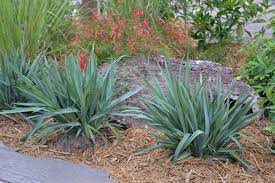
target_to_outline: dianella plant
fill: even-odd
[[[240,131],[253,122],[259,113],[249,113],[255,101],[244,94],[240,95],[236,101],[233,102],[229,99],[234,89],[233,84],[225,93],[222,89],[222,84],[221,79],[218,75],[215,89],[210,90],[208,83],[201,80],[192,88],[189,83],[189,64],[186,63],[185,79],[182,80],[174,76],[166,63],[165,69],[161,69],[162,78],[165,83],[164,89],[155,78],[153,83],[147,82],[152,94],[152,100],[144,100],[145,107],[145,111],[139,110],[139,117],[151,127],[159,132],[153,134],[159,142],[139,153],[144,153],[159,148],[167,148],[172,150],[173,163],[191,155],[197,157],[213,156],[223,160],[232,159],[237,160],[242,163],[246,168],[250,166],[238,156],[236,152],[241,151],[241,145],[239,141],[242,136]]]
[[[4,115],[15,113],[26,113],[26,119],[33,121],[33,128],[26,137],[26,141],[31,138],[35,133],[35,139],[43,143],[47,141],[50,136],[60,134],[80,136],[81,135],[90,140],[95,147],[96,139],[99,135],[103,140],[107,140],[101,131],[104,130],[117,135],[117,131],[120,127],[119,124],[112,122],[111,117],[119,115],[126,115],[123,111],[125,110],[122,105],[125,100],[138,92],[140,90],[131,91],[119,97],[115,90],[114,64],[112,64],[108,71],[103,76],[97,72],[96,61],[92,53],[90,61],[86,63],[81,56],[81,60],[72,56],[65,58],[64,64],[60,65],[56,60],[49,59],[44,61],[44,65],[41,71],[42,73],[40,78],[35,76],[31,77],[23,77],[23,83],[18,86],[19,89],[29,101],[24,103],[19,103],[11,110],[7,110],[0,113]]]
[[[21,83],[22,81],[22,77],[31,77],[35,76],[35,77],[39,78],[40,68],[39,63],[40,65],[40,56],[37,56],[37,58],[31,61],[30,61],[22,51],[15,51],[15,52],[7,54],[7,53],[0,55],[0,110],[9,109],[13,106],[14,103],[27,101],[26,100],[26,98],[25,98],[17,87],[17,85]]]

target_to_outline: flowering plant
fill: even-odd
[[[141,9],[136,9],[131,11],[133,15],[126,18],[118,14],[109,14],[107,15],[92,13],[91,19],[86,22],[81,22],[78,26],[83,30],[72,43],[72,47],[79,46],[88,50],[95,44],[96,45],[95,50],[96,55],[100,58],[105,58],[110,56],[133,55],[139,53],[143,53],[151,55],[154,54],[161,54],[171,56],[182,57],[185,53],[186,46],[189,46],[190,38],[187,30],[183,25],[183,21],[173,20],[169,22],[164,22],[157,20],[147,18],[145,12]]]
[[[80,54],[80,67],[82,71],[86,71],[87,66],[86,59],[86,55],[84,51],[81,51]]]

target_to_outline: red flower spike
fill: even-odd
[[[139,17],[143,15],[143,11],[139,9],[135,10],[134,14],[136,18],[141,18]]]
[[[137,35],[140,36],[143,34],[143,29],[139,29],[141,30],[138,30]]]
[[[153,28],[150,26],[148,21],[146,20],[144,20],[143,23],[149,30]]]
[[[81,51],[80,54],[80,67],[82,71],[86,71],[87,66],[86,59],[86,55],[84,51]]]
[[[148,30],[144,29],[143,32],[148,39],[150,36],[150,34]]]
[[[118,28],[123,27],[125,25],[126,21],[127,20],[120,20],[116,26],[118,26]]]

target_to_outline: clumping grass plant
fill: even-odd
[[[101,130],[107,129],[117,135],[117,130],[120,126],[116,123],[111,122],[111,116],[122,114],[124,109],[122,105],[123,101],[137,93],[139,89],[127,93],[117,98],[114,84],[115,80],[114,71],[114,65],[113,63],[107,73],[103,76],[97,72],[96,61],[92,53],[90,62],[86,63],[82,56],[80,60],[73,57],[69,57],[65,58],[64,65],[60,66],[58,62],[54,60],[46,60],[41,72],[41,78],[34,76],[30,78],[24,77],[23,83],[18,86],[19,89],[29,101],[27,102],[18,104],[14,109],[5,111],[1,113],[5,115],[13,113],[28,113],[27,119],[33,121],[34,125],[33,128],[26,137],[26,141],[31,138],[35,133],[35,139],[43,143],[47,141],[50,136],[58,134],[74,134],[77,136],[82,135],[87,138],[95,145],[97,135],[106,140]]]
[[[25,54],[21,51],[17,51],[10,54],[0,54],[0,110],[6,109],[10,109],[12,107],[13,103],[22,102],[26,100],[26,98],[25,98],[17,87],[17,83],[18,84],[23,81],[22,80],[22,76],[26,77],[30,77],[36,75],[34,76],[39,77],[40,68],[39,66],[39,62],[40,58],[38,57],[34,60],[31,62],[27,59]]]
[[[0,13],[0,52],[9,53],[19,48],[24,50],[28,57],[34,58],[39,53],[45,50],[56,52],[62,49],[68,44],[70,39],[73,34],[72,21],[72,14],[73,10],[72,1],[68,0],[40,0],[36,1],[32,0],[1,0]]]
[[[243,94],[232,104],[230,97],[234,88],[233,85],[225,92],[222,91],[222,85],[220,77],[218,77],[216,89],[212,92],[207,82],[200,81],[193,89],[189,84],[189,66],[187,63],[185,77],[183,81],[173,75],[166,63],[166,69],[162,69],[162,78],[165,82],[165,88],[162,88],[156,78],[152,84],[148,83],[153,95],[152,100],[144,100],[145,107],[145,111],[139,111],[139,117],[151,127],[162,134],[152,133],[157,138],[158,142],[140,152],[143,153],[159,148],[167,148],[172,150],[173,154],[173,162],[187,157],[191,155],[197,157],[214,156],[224,160],[233,159],[237,160],[245,166],[248,167],[247,163],[237,156],[236,152],[241,151],[241,145],[239,140],[242,136],[239,131],[243,129],[256,119],[258,113],[249,113],[254,103],[252,99],[248,99],[249,97]]]

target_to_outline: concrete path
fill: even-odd
[[[44,158],[35,158],[18,153],[9,148],[5,146],[0,144],[0,183],[114,183],[114,181],[110,179],[108,174],[106,172],[75,164],[61,160],[48,159]]]

